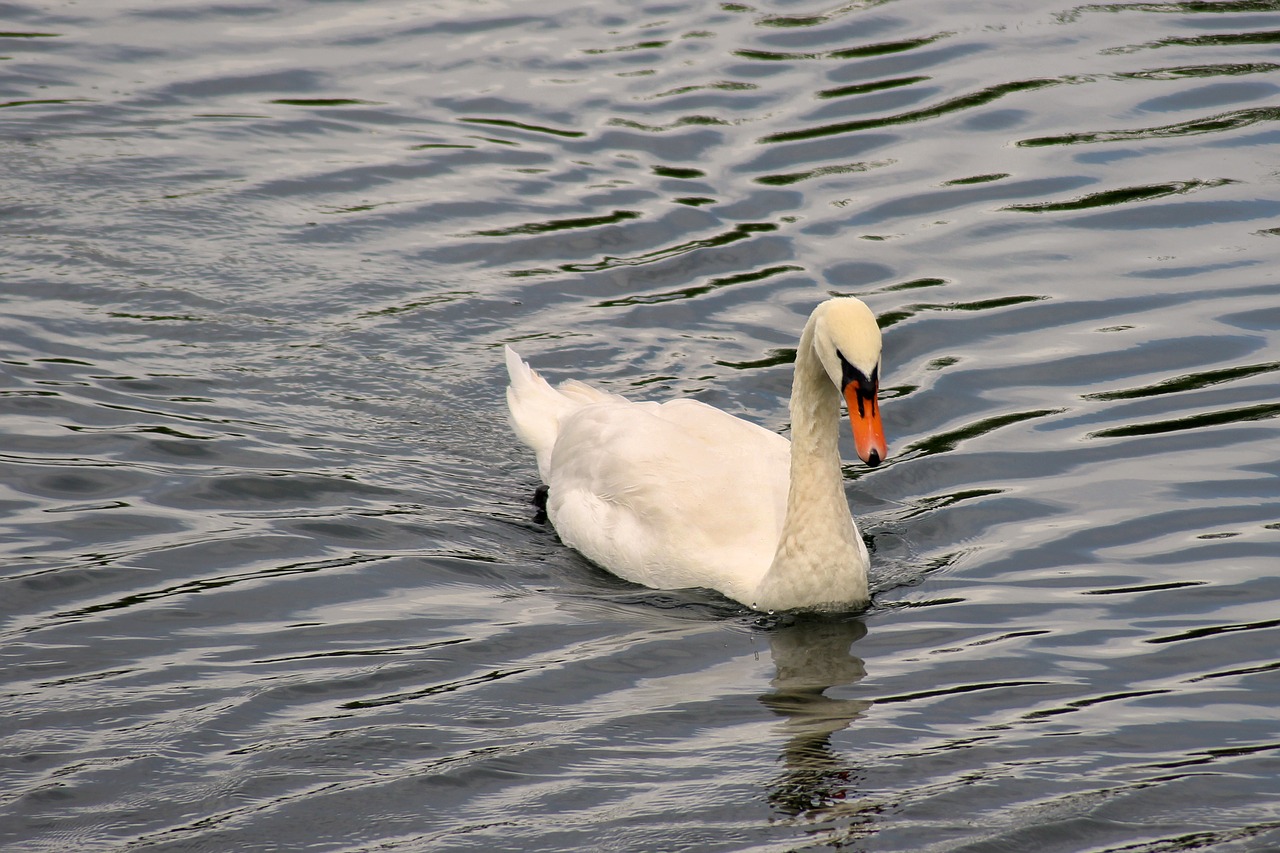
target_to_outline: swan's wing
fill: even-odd
[[[564,418],[550,460],[548,513],[564,541],[607,569],[632,581],[659,588],[710,586],[742,601],[756,585],[772,561],[784,515],[789,468],[789,443],[778,435],[697,401],[680,400],[665,404],[609,402],[586,406]]]

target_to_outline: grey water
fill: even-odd
[[[1259,851],[1280,849],[1280,7],[1275,0],[1089,3],[795,2],[98,1],[0,4],[0,848],[7,850]],[[530,504],[537,470],[506,424],[501,346],[510,343],[551,379],[575,377],[634,398],[703,400],[784,433],[794,341],[811,307],[829,293],[858,294],[880,315],[885,339],[882,409],[891,458],[868,470],[845,444],[847,495],[873,553],[871,606],[826,618],[752,613],[707,591],[652,591],[616,580],[561,545]]]

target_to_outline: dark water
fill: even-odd
[[[1280,849],[1280,388],[1280,4],[1272,0],[1071,5],[919,3],[125,3],[0,5],[0,710],[0,846],[7,850],[688,850],[1255,851]],[[823,620],[754,616],[707,592],[649,592],[612,579],[562,547],[527,505],[537,473],[505,425],[500,345],[511,341],[540,369],[641,397],[693,396],[785,430],[791,347],[809,309],[828,292],[859,293],[884,319],[888,465],[848,465],[848,496],[873,546],[875,603],[864,613]]]

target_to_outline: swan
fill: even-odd
[[[836,297],[818,304],[804,327],[796,355],[790,408],[792,441],[699,401],[635,402],[571,379],[554,388],[507,346],[504,353],[510,380],[506,395],[513,432],[534,451],[539,473],[547,488],[546,514],[564,543],[617,576],[655,589],[710,588],[755,610],[849,610],[867,604],[869,555],[846,503],[838,442],[841,396],[846,400],[858,455],[869,466],[877,466],[888,453],[877,403],[882,338],[873,312],[856,297]]]

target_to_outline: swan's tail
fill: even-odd
[[[555,389],[507,346],[505,350],[505,359],[510,381],[506,394],[512,428],[519,439],[535,452],[540,475],[545,483],[549,477],[551,455],[564,417],[589,404],[620,399],[615,396],[574,380],[568,380]]]

